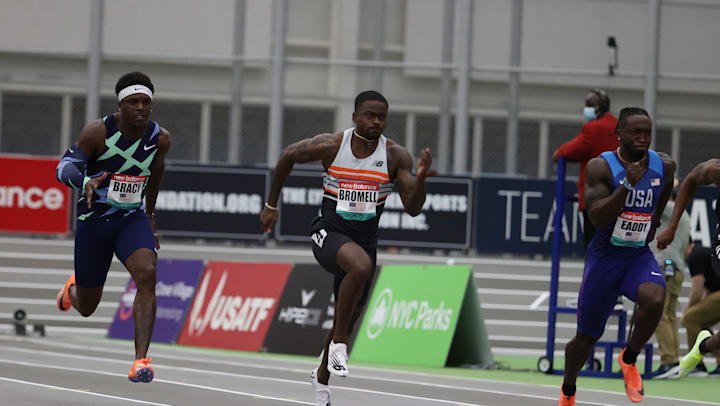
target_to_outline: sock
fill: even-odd
[[[709,338],[710,337],[706,338],[701,342],[699,346],[699,350],[702,355],[705,355],[711,351],[709,349],[708,351],[706,344]]]
[[[565,396],[571,397],[575,395],[576,391],[576,385],[569,385],[563,382],[562,387],[562,391]]]
[[[625,351],[624,351],[622,359],[624,363],[629,364],[635,364],[639,353],[634,351],[630,347],[626,347]]]

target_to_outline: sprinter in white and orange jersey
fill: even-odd
[[[336,301],[334,325],[325,340],[323,356],[320,367],[311,372],[311,380],[315,389],[317,405],[326,406],[330,404],[330,391],[328,385],[330,374],[344,377],[348,376],[347,357],[347,345],[351,331],[367,299],[372,278],[376,265],[376,254],[378,223],[386,198],[392,192],[395,182],[406,212],[413,216],[421,212],[426,196],[425,178],[429,176],[432,160],[429,148],[425,148],[420,154],[416,176],[412,176],[412,158],[406,149],[383,135],[386,123],[388,103],[384,96],[375,91],[364,91],[357,96],[352,117],[355,127],[333,134],[322,134],[298,142],[287,147],[282,153],[275,168],[270,193],[260,218],[264,232],[272,231],[278,219],[277,204],[283,183],[292,170],[294,164],[322,160],[324,194],[320,216],[313,221],[310,231],[314,255],[321,266],[334,275],[334,290]]]

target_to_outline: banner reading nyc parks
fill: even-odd
[[[372,293],[364,318],[351,353],[351,360],[413,365],[436,366],[444,366],[450,349],[465,295],[470,275],[470,267],[466,265],[446,266],[383,266]]]

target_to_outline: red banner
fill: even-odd
[[[189,314],[178,340],[178,344],[232,349],[247,351],[259,351],[262,345],[288,277],[292,264],[286,264],[215,262],[211,261],[206,268]]]
[[[10,157],[0,157],[0,215],[0,230],[39,233],[67,233],[69,229],[70,189],[56,180],[56,167],[59,160],[53,159]]]

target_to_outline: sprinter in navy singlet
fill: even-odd
[[[330,375],[348,376],[347,345],[350,334],[366,300],[376,264],[378,221],[383,210],[386,199],[396,185],[406,212],[413,216],[421,212],[426,197],[425,178],[430,175],[432,159],[428,147],[420,153],[416,176],[411,175],[412,158],[406,149],[383,135],[388,107],[386,98],[376,91],[364,91],[355,98],[355,110],[352,116],[355,127],[333,134],[322,134],[292,144],[284,150],[276,166],[269,196],[261,215],[263,231],[271,232],[279,218],[277,205],[283,183],[292,170],[294,163],[321,161],[324,167],[323,176],[324,195],[319,217],[314,220],[309,231],[315,257],[323,268],[334,275],[335,310],[334,323],[323,345],[324,351],[320,366],[310,373],[318,406],[330,406],[330,390],[328,386]]]
[[[119,110],[87,125],[82,131],[76,144],[70,146],[57,167],[57,180],[82,192],[77,204],[77,219],[75,233],[75,270],[57,296],[58,310],[67,311],[72,307],[85,317],[91,316],[99,303],[110,264],[114,253],[129,271],[137,287],[133,308],[135,327],[135,361],[128,375],[132,382],[150,382],[154,375],[147,353],[155,319],[156,308],[155,289],[158,240],[154,212],[156,199],[164,172],[164,159],[170,147],[170,136],[168,131],[148,119],[152,111],[153,85],[147,76],[136,71],[120,77],[116,85]]]
[[[559,406],[575,405],[575,381],[592,348],[604,332],[606,321],[615,304],[618,293],[637,303],[634,331],[618,359],[625,379],[626,393],[632,402],[640,402],[644,395],[642,381],[636,365],[637,356],[658,325],[663,309],[665,294],[665,278],[647,245],[653,238],[661,214],[672,191],[675,164],[669,156],[649,149],[652,131],[652,122],[647,112],[640,108],[625,108],[620,113],[617,131],[621,146],[615,151],[606,152],[590,161],[586,170],[585,201],[592,221],[597,229],[587,250],[585,270],[578,298],[577,313],[577,335],[566,345],[565,374]]]

